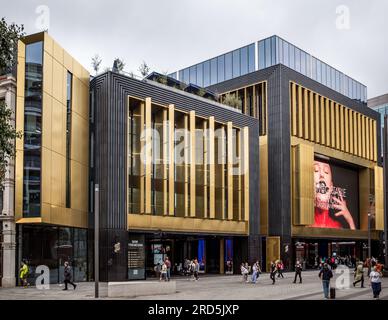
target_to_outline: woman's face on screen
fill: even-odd
[[[333,187],[332,174],[331,169],[329,164],[317,161],[314,161],[314,180],[316,189],[315,190],[315,206],[321,209],[325,210],[329,209],[329,203],[332,191],[333,191]]]

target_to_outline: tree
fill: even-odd
[[[158,75],[157,82],[158,82],[164,85],[167,85],[168,82],[167,77],[166,75],[160,75],[159,77]]]
[[[0,58],[0,75],[3,74],[9,73],[16,64],[17,62],[17,50],[18,40],[25,35],[23,25],[19,26],[13,23],[8,25],[4,18],[1,18],[0,23]]]
[[[198,96],[203,97],[205,96],[206,92],[206,90],[205,89],[201,87],[198,91],[197,94]]]
[[[98,54],[95,54],[92,58],[92,64],[91,62],[94,72],[95,70],[96,76],[97,74],[101,64],[102,60]]]
[[[15,130],[11,122],[12,114],[12,110],[6,105],[5,101],[1,101],[0,104],[0,189],[2,189],[2,185],[9,160],[15,156],[15,149],[14,140],[21,137],[21,133]],[[0,21],[0,35],[1,39],[0,54],[0,74],[4,74],[8,73],[16,66],[17,60],[17,44],[19,39],[24,36],[24,29],[23,25],[19,26],[13,23],[8,25],[3,17]]]
[[[228,93],[223,97],[222,102],[222,103],[231,107],[241,110],[242,105],[242,101],[237,96],[233,94]]]
[[[146,77],[149,73],[150,71],[150,67],[147,65],[145,61],[143,61],[143,63],[139,66],[138,70],[142,76],[142,77]]]
[[[116,72],[120,72],[119,73],[123,71],[125,66],[125,64],[124,60],[120,59],[121,58],[117,58],[114,60],[113,67],[112,71]]]

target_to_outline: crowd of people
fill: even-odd
[[[189,279],[197,281],[199,280],[200,265],[197,258],[190,260],[186,258],[183,264],[183,267],[179,265],[179,266],[175,265],[175,270],[173,270],[179,274],[186,276]],[[155,265],[154,269],[156,277],[159,278],[159,281],[170,281],[171,275],[171,270],[172,268],[170,259],[167,256],[163,261]]]
[[[379,299],[381,291],[381,279],[384,266],[378,262],[375,258],[366,259],[366,261],[356,261],[353,263],[350,258],[346,257],[341,258],[337,257],[331,257],[329,258],[323,258],[318,260],[319,277],[322,282],[323,293],[325,299],[335,298],[335,289],[330,286],[330,282],[333,277],[333,271],[340,265],[345,265],[349,267],[354,267],[354,280],[353,284],[354,288],[359,282],[361,284],[361,288],[365,288],[364,284],[365,278],[365,273],[367,270],[367,276],[369,277],[374,299]],[[256,283],[261,273],[260,263],[257,260],[251,267],[247,262],[241,263],[240,268],[243,282],[250,283]],[[275,261],[271,261],[269,275],[273,285],[275,285],[277,278],[284,278],[283,272],[284,268],[284,263],[280,260]],[[300,261],[296,261],[294,268],[295,271],[293,283],[297,283],[297,279],[301,285],[302,281],[302,277],[303,265]]]

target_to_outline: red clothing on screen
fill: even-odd
[[[342,225],[337,221],[336,221],[329,216],[329,212],[328,210],[322,211],[315,210],[315,222],[312,226],[312,227],[323,228],[327,228],[342,229]]]

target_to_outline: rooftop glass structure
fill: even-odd
[[[367,87],[364,85],[306,52],[277,36],[273,36],[248,45],[213,58],[169,74],[172,77],[188,84],[191,83],[203,87],[209,86],[244,75],[248,73],[264,69],[277,64],[282,64],[348,97],[366,103],[367,101]]]

